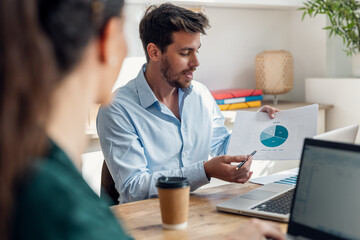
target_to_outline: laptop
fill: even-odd
[[[262,218],[278,221],[286,222],[289,221],[291,204],[295,188],[295,184],[285,184],[281,181],[276,181],[278,182],[268,184],[244,194],[235,197],[226,201],[217,204],[217,209],[221,211]],[[303,149],[301,164],[304,162],[308,162],[312,157],[304,153]],[[333,143],[336,145],[337,143]]]
[[[288,239],[325,239],[329,240],[348,239],[360,239],[360,209],[359,205],[360,199],[360,146],[358,145],[340,143],[310,139],[306,139],[304,145],[302,155],[302,160],[300,165],[299,178],[295,190],[291,211],[291,215],[288,226]]]
[[[248,216],[250,216],[272,220],[284,222],[288,221],[290,216],[291,204],[294,191],[296,185],[291,185],[279,183],[270,183],[263,186],[220,203],[216,205],[217,210],[227,212]]]

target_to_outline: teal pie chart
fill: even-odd
[[[284,126],[278,125],[273,125],[275,126],[271,126],[263,130],[260,135],[260,140],[263,145],[270,148],[277,147],[281,145],[287,140],[288,136],[288,131]]]

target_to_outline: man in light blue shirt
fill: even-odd
[[[249,180],[251,176],[250,167],[252,160],[252,156],[226,156],[230,135],[229,131],[224,125],[224,117],[208,89],[201,83],[193,81],[193,73],[199,65],[197,54],[200,45],[200,34],[205,34],[205,30],[209,25],[206,16],[201,13],[197,13],[169,4],[164,4],[158,7],[153,6],[148,9],[140,24],[140,36],[146,53],[147,63],[141,68],[137,77],[116,91],[114,100],[111,106],[100,108],[97,120],[97,127],[101,145],[107,165],[114,180],[116,188],[120,195],[119,202],[124,203],[153,197],[157,195],[155,184],[159,176],[183,176],[189,179],[192,191],[203,185],[209,183],[210,178],[214,177],[231,182],[243,183]],[[249,157],[248,161],[238,170],[230,163],[243,161]],[[266,106],[261,109],[268,113],[270,117],[274,116],[276,109]],[[215,158],[208,160],[209,155]]]

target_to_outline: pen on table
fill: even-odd
[[[245,165],[245,163],[248,159],[249,158],[246,159],[237,166],[236,169],[237,171],[244,163]],[[258,150],[255,150],[249,155],[254,156],[257,151]]]

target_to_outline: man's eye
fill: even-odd
[[[190,54],[188,53],[182,53],[181,51],[180,55],[183,56],[188,56]]]

